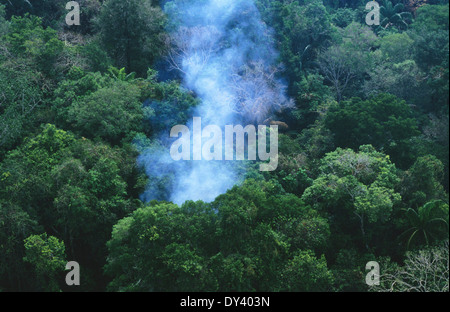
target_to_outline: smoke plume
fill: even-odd
[[[164,10],[169,19],[169,46],[168,61],[171,70],[179,71],[184,87],[192,91],[200,100],[200,105],[196,107],[192,117],[201,117],[203,126],[216,125],[222,128],[226,125],[254,125],[267,123],[270,116],[284,108],[292,106],[292,102],[285,96],[285,85],[276,77],[280,69],[277,63],[278,54],[274,48],[271,30],[262,20],[253,0],[175,0],[166,2]],[[179,205],[187,200],[202,200],[208,203],[237,183],[243,164],[237,161],[172,161],[166,145],[171,143],[168,132],[161,136],[161,145],[156,144],[141,154],[139,161],[145,168],[150,180],[147,190],[143,195],[143,200],[170,200]]]

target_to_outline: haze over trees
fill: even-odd
[[[444,0],[381,0],[381,25],[365,25],[365,0],[254,0],[260,18],[268,29],[265,39],[271,36],[280,66],[267,68],[263,62],[236,69],[229,87],[237,90],[233,111],[242,116],[259,109],[285,85],[288,103],[281,112],[264,111],[251,122],[277,122],[285,126],[279,136],[279,165],[275,172],[260,172],[256,163],[243,164],[238,183],[211,202],[187,201],[179,206],[168,200],[175,177],[162,163],[141,157],[147,151],[163,151],[159,134],[178,124],[186,124],[202,101],[200,95],[185,88],[179,59],[187,54],[188,38],[216,35],[216,29],[177,28],[176,14],[186,1],[118,0],[80,0],[81,26],[65,25],[66,1],[0,0],[0,291],[73,291],[65,282],[65,264],[76,260],[82,268],[82,284],[75,290],[92,291],[448,291],[449,181],[449,3]],[[235,21],[224,26],[235,36],[217,46],[214,41],[203,40],[196,64],[209,61],[217,50],[226,49],[246,28]],[[371,260],[381,263],[381,284],[373,287],[365,285],[365,264]],[[156,197],[143,196],[150,186]],[[244,103],[250,97],[254,106]]]

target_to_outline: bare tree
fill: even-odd
[[[342,100],[344,93],[352,82],[363,77],[365,73],[370,72],[376,57],[370,53],[376,45],[378,38],[369,27],[360,25],[359,23],[352,23],[341,31],[342,41],[339,45],[332,46],[320,54],[318,60],[319,67],[326,79],[331,82],[336,94],[336,98],[339,103]]]
[[[264,65],[262,61],[257,61],[243,66],[240,70],[236,70],[232,76],[232,82],[231,89],[233,90],[234,98],[230,104],[232,111],[246,118],[249,122],[260,123],[267,119],[273,112],[278,112],[294,106],[293,100],[288,98],[284,95],[285,87],[275,78],[280,69],[279,67],[268,67]]]
[[[196,26],[194,27],[181,27],[169,36],[167,44],[170,48],[167,57],[171,69],[176,70],[187,76],[194,76],[203,72],[210,65],[214,67],[221,66],[227,82],[223,87],[228,92],[223,92],[222,97],[227,96],[231,111],[239,115],[248,122],[255,123],[263,123],[273,112],[294,106],[293,101],[284,96],[285,87],[276,78],[276,74],[280,71],[280,67],[266,66],[264,60],[250,61],[243,65],[236,65],[232,62],[228,63],[213,64],[211,60],[216,55],[221,57],[220,53],[226,41],[222,38],[222,34],[215,26]]]
[[[326,79],[331,82],[335,91],[337,100],[339,103],[342,100],[343,94],[346,89],[348,85],[357,75],[355,70],[352,65],[351,59],[351,55],[348,54],[343,47],[337,46],[333,46],[319,56],[319,66]]]
[[[177,70],[186,75],[185,67],[192,69],[195,68],[196,71],[200,72],[208,62],[213,55],[220,49],[221,45],[219,41],[220,39],[220,32],[215,26],[196,26],[194,27],[181,27],[175,32],[171,34],[167,37],[166,44],[169,48],[167,55],[167,60],[170,65],[170,70]]]
[[[449,292],[449,259],[448,240],[441,246],[407,253],[407,257],[404,266],[393,271],[385,273],[381,272],[380,278],[381,284],[378,286],[373,286],[372,290],[386,292]]]

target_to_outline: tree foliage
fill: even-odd
[[[165,19],[159,7],[152,6],[152,0],[110,0],[103,3],[98,16],[97,23],[98,32],[103,44],[110,55],[114,60],[117,67],[125,67],[128,72],[136,72],[140,74],[145,74],[148,66],[160,55],[164,47],[164,28]]]
[[[207,1],[194,1],[202,10],[182,11],[187,1],[115,0],[79,0],[81,25],[66,25],[66,0],[10,0],[0,3],[0,291],[242,291],[246,292],[403,291],[448,291],[449,59],[449,9],[447,0],[380,1],[381,26],[365,24],[367,0],[268,0],[244,1],[238,14],[223,27],[228,35],[216,41],[217,27],[197,23],[198,14],[204,14]],[[175,174],[165,161],[169,155],[165,140],[172,126],[188,124],[202,103],[202,95],[188,89],[180,60],[185,58],[195,44],[197,70],[207,70],[201,65],[234,46],[260,58],[233,69],[229,80],[216,69],[224,87],[235,92],[228,106],[240,123],[279,125],[278,168],[272,172],[259,172],[257,162],[246,161],[238,166],[235,185],[210,202],[187,201],[178,205],[167,201],[178,186]],[[80,263],[82,284],[76,288],[64,284],[64,266],[69,259]],[[364,278],[369,260],[381,263],[381,285],[368,287]],[[252,42],[276,48],[262,51],[251,46]],[[167,157],[162,161],[149,157],[151,153]],[[240,38],[245,33],[250,40],[244,43]],[[216,1],[222,7],[232,2]],[[242,60],[252,59],[243,53]]]
[[[108,243],[110,254],[105,270],[114,278],[109,286],[111,290],[164,291],[272,291],[299,288],[298,280],[291,276],[292,264],[302,263],[304,274],[299,271],[295,273],[303,276],[306,290],[325,290],[331,288],[332,276],[326,266],[326,261],[323,256],[317,259],[309,248],[321,249],[327,240],[329,233],[327,222],[302,203],[300,199],[292,195],[280,195],[276,193],[276,187],[270,183],[258,184],[250,180],[244,183],[242,187],[236,187],[209,204],[201,202],[187,202],[180,207],[169,203],[157,203],[137,210],[130,216],[120,221],[114,228],[112,238]],[[285,263],[284,273],[280,272],[279,263]],[[297,248],[305,248],[305,252],[296,255]],[[129,262],[130,257],[137,257],[134,264]]]
[[[411,139],[415,136],[420,134],[417,123],[409,105],[403,100],[389,94],[380,94],[367,100],[356,98],[344,102],[331,108],[325,119],[325,124],[335,136],[335,142],[338,146],[345,147],[356,148],[361,145],[370,144],[376,148],[381,149],[388,154],[393,156],[393,161],[401,167],[410,166],[413,155],[409,152]],[[399,153],[400,149],[404,153]]]
[[[24,261],[29,263],[34,267],[35,273],[40,284],[38,287],[46,291],[59,291],[58,282],[58,276],[64,269],[66,264],[65,257],[65,249],[64,242],[60,242],[57,238],[52,236],[48,237],[46,233],[39,235],[31,235],[24,240],[25,252]]]

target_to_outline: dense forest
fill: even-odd
[[[69,23],[71,9],[64,0],[0,0],[0,291],[103,291],[180,292],[184,291],[309,292],[449,291],[448,244],[449,230],[449,3],[443,0],[379,0],[380,23],[368,26],[366,0],[79,0],[79,23]],[[168,135],[172,126],[187,124],[209,101],[219,101],[221,90],[234,90],[236,121],[279,125],[279,164],[275,171],[259,171],[258,161],[242,161],[231,171],[213,167],[198,176],[208,185],[234,174],[226,188],[215,195],[197,183],[191,187],[205,194],[193,196],[177,182],[186,169],[164,161],[165,143],[161,133]],[[80,264],[80,286],[68,286],[65,279],[69,260]],[[380,265],[380,284],[366,284],[367,263],[375,260]],[[197,79],[205,71],[218,78],[209,84]],[[221,58],[239,66],[233,70],[224,63],[207,67]]]

